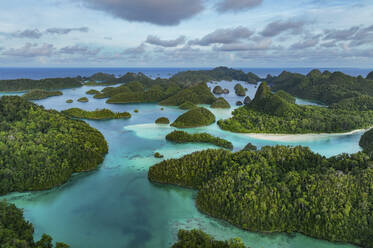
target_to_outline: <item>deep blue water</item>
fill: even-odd
[[[119,76],[129,72],[142,72],[151,77],[160,77],[165,78],[182,71],[191,70],[210,69],[212,68],[109,68],[105,67],[99,68],[98,67],[92,68],[10,68],[2,67],[0,70],[0,79],[14,79],[21,78],[38,79],[56,77],[74,77],[79,75],[82,76],[89,76],[95,73],[100,72],[110,73]],[[236,68],[241,69],[246,72],[252,72],[261,77],[265,77],[269,74],[274,75],[280,74],[283,70],[305,74],[306,74],[314,68]],[[341,71],[353,76],[362,75],[364,78],[373,69],[361,68],[318,68],[322,71],[324,70],[335,71]]]

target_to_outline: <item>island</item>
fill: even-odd
[[[215,101],[215,102],[211,104],[211,108],[229,108],[227,109],[231,108],[230,104],[224,99],[226,98],[220,97]]]
[[[36,80],[28,79],[22,79],[4,80],[0,80],[0,91],[8,91],[6,92],[15,91],[25,91],[33,89],[37,89],[50,90],[61,89],[81,87],[83,86],[81,77],[72,78],[66,77],[68,78],[52,78]]]
[[[79,108],[71,108],[60,112],[68,116],[75,118],[88,119],[95,120],[99,120],[120,119],[126,119],[131,118],[131,114],[128,112],[114,112],[108,109],[97,109],[93,111],[89,111],[83,110]]]
[[[171,126],[179,128],[189,128],[205,126],[206,126],[210,125],[216,121],[214,114],[209,111],[208,109],[201,107],[193,109],[192,109],[181,115],[171,124]]]
[[[213,93],[216,94],[223,94],[224,92],[221,86],[215,86],[213,90]]]
[[[0,233],[2,234],[0,237],[1,247],[10,247],[8,248],[17,247],[40,248],[50,248],[54,247],[53,244],[52,239],[48,234],[43,234],[41,239],[38,241],[34,241],[33,235],[34,233],[34,227],[30,222],[26,221],[23,215],[23,210],[19,209],[13,204],[9,204],[5,201],[0,201]],[[66,243],[57,242],[54,248],[67,248],[69,247]]]
[[[200,230],[193,229],[189,231],[187,230],[179,230],[178,235],[178,242],[174,244],[171,248],[246,248],[240,239],[237,238],[226,241],[219,241],[214,239],[214,238]]]
[[[64,94],[60,91],[50,91],[39,89],[34,89],[29,91],[23,95],[22,96],[24,99],[29,100],[39,100],[44,99],[55,96],[60,96]]]
[[[189,110],[195,108],[197,108],[197,106],[189,101],[187,101],[178,106],[179,108],[180,109],[185,110]]]
[[[360,139],[359,144],[363,149],[364,152],[368,154],[373,158],[373,129],[370,129],[362,135]]]
[[[241,84],[237,83],[234,87],[235,92],[237,96],[244,96],[246,95],[246,91],[245,90]]]
[[[163,158],[164,156],[158,152],[155,152],[154,155],[155,158]]]
[[[101,92],[97,90],[93,89],[89,90],[85,93],[87,94],[92,95],[100,94]]]
[[[79,102],[85,103],[89,101],[87,97],[82,97],[77,100]]]
[[[294,98],[284,92],[272,93],[271,90],[264,81],[258,89],[254,99],[247,105],[239,108],[233,111],[233,117],[226,120],[219,120],[218,124],[222,129],[234,132],[249,133],[295,134],[304,133],[338,133],[349,132],[358,129],[364,129],[373,126],[373,110],[360,111],[338,108],[314,106],[302,106],[294,103]]]
[[[178,131],[176,130],[166,135],[166,140],[177,143],[208,143],[217,146],[232,150],[234,148],[233,147],[232,143],[224,139],[217,137],[215,137],[207,133],[202,133],[190,134],[186,132],[182,131]]]
[[[307,147],[267,146],[258,151],[241,151],[234,153],[224,149],[216,150],[211,149],[193,153],[178,159],[166,160],[151,167],[148,173],[149,180],[156,183],[176,185],[197,190],[196,204],[199,210],[210,216],[225,220],[238,227],[252,232],[275,233],[281,232],[290,233],[298,232],[315,238],[338,242],[343,242],[355,244],[364,247],[373,247],[373,229],[371,223],[373,217],[371,192],[373,185],[373,171],[369,155],[361,152],[350,155],[344,154],[329,158],[314,153]]]
[[[96,169],[103,161],[105,156],[108,151],[108,146],[104,137],[99,131],[91,127],[85,122],[78,120],[73,120],[65,115],[53,110],[46,110],[42,107],[17,96],[2,96],[0,100],[0,196],[12,192],[19,192],[51,189],[64,183],[70,178],[73,173],[89,171]]]
[[[66,103],[70,103],[68,104],[73,103],[73,100],[72,99],[68,99],[67,101],[66,99]]]
[[[155,122],[157,124],[170,124],[170,122],[168,118],[164,117],[162,117],[158,118]]]

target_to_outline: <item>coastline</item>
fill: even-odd
[[[323,138],[327,138],[335,136],[339,136],[352,135],[360,132],[364,132],[370,130],[372,127],[365,129],[359,129],[353,130],[349,132],[339,133],[319,133],[297,134],[286,134],[264,133],[244,133],[244,135],[255,139],[271,141],[289,142],[310,141],[311,141]]]

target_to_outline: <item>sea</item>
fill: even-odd
[[[104,99],[96,99],[84,93],[90,89],[103,90],[101,86],[84,86],[80,88],[62,90],[63,95],[40,100],[34,102],[48,109],[62,110],[74,107],[90,110],[105,108],[121,112],[128,111],[132,113],[132,118],[125,120],[85,121],[102,132],[109,144],[109,151],[102,165],[96,171],[74,175],[66,184],[48,191],[15,193],[0,197],[24,209],[25,218],[34,224],[35,230],[34,239],[39,239],[43,233],[48,233],[57,241],[65,242],[73,248],[168,248],[177,240],[178,229],[200,229],[220,240],[239,237],[248,246],[252,248],[352,248],[354,245],[334,243],[315,239],[299,234],[266,234],[244,231],[218,219],[211,218],[198,211],[195,205],[196,191],[172,186],[150,183],[147,177],[149,167],[161,161],[153,156],[156,151],[163,154],[166,159],[177,158],[196,151],[217,147],[206,144],[175,144],[165,141],[165,135],[176,129],[167,125],[157,125],[153,122],[158,118],[164,116],[173,121],[184,112],[176,107],[162,107],[156,104],[107,104]],[[316,135],[304,136],[300,139],[294,138],[274,140],[223,131],[215,124],[206,127],[187,129],[188,133],[207,132],[231,141],[234,146],[234,151],[238,151],[250,142],[259,147],[278,144],[294,146],[299,145],[307,146],[314,151],[328,157],[343,153],[354,153],[361,150],[358,143],[363,131],[348,134],[334,135]],[[153,77],[168,77],[180,71],[210,68],[0,68],[0,79],[65,77],[88,76],[98,72],[112,73],[119,76],[129,72],[141,72]],[[244,100],[233,93],[234,82],[218,82],[222,87],[230,89],[229,95],[225,96],[233,108],[224,110],[210,109],[218,119],[229,118],[236,102]],[[268,74],[277,75],[284,70],[302,73],[308,73],[312,68],[241,68],[247,72],[251,71],[264,78]],[[326,68],[330,71],[342,71],[352,75],[367,75],[371,70],[346,68],[342,69]],[[249,96],[253,98],[257,89],[257,85],[245,84]],[[75,101],[83,95],[89,98],[88,104]],[[297,104],[316,104],[304,99],[297,99]],[[21,92],[4,92],[0,95],[21,95]],[[74,99],[73,104],[67,104],[66,99]],[[212,88],[216,83],[208,83]]]

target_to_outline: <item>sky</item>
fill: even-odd
[[[373,67],[373,0],[367,0],[16,0],[8,1],[2,0],[0,4],[0,67],[211,67],[223,65],[237,67],[355,67],[366,68]]]

